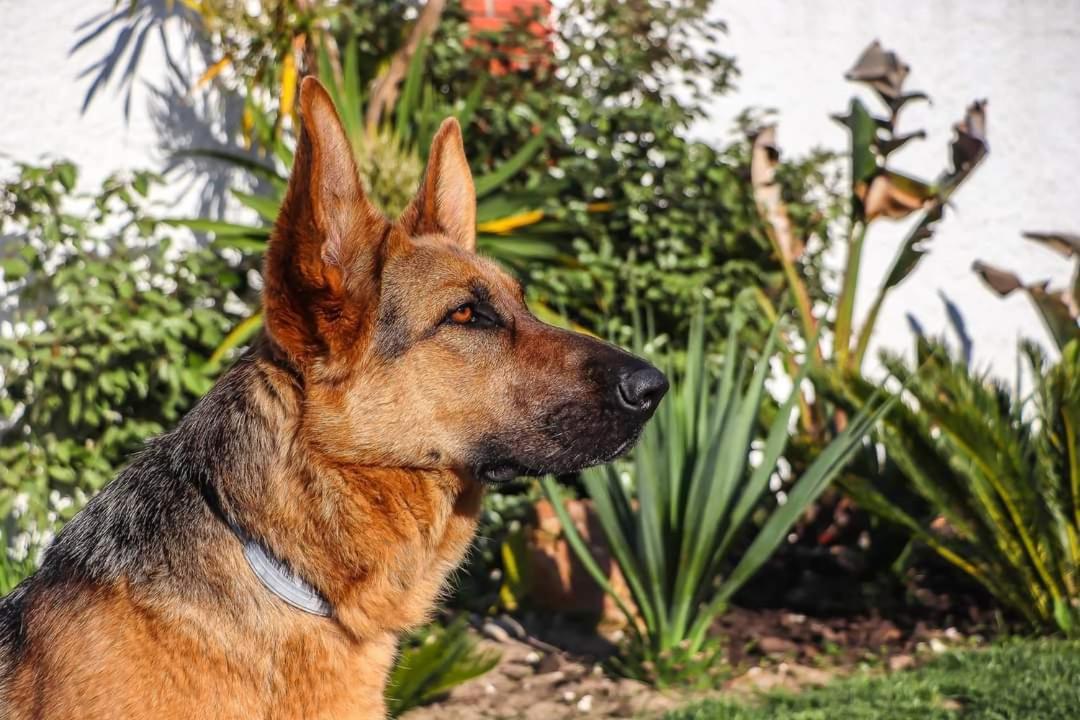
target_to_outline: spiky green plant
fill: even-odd
[[[887,455],[907,480],[907,486],[924,502],[924,513],[877,487],[870,478],[845,478],[845,484],[863,507],[906,529],[910,534],[986,587],[997,599],[1035,627],[1080,636],[1080,341],[1065,347],[1060,362],[1052,366],[1038,347],[1024,343],[1037,385],[1028,398],[953,358],[941,342],[922,343],[921,352],[925,360],[916,376],[899,357],[883,359],[891,374],[906,382],[908,395],[880,428]],[[832,390],[853,407],[861,407],[877,385],[861,379],[850,379]]]
[[[456,686],[487,673],[498,663],[500,656],[498,652],[479,650],[476,642],[468,633],[468,627],[462,617],[445,627],[427,626],[405,640],[396,665],[391,674],[386,690],[387,710],[390,717],[397,718],[408,710],[433,701]]]
[[[825,447],[783,496],[766,496],[766,490],[786,447],[801,376],[761,435],[758,420],[768,396],[766,386],[777,338],[775,329],[752,367],[736,337],[741,321],[733,322],[719,374],[714,376],[712,364],[706,354],[704,322],[699,314],[692,322],[684,362],[677,368],[672,356],[657,360],[672,380],[672,388],[635,449],[628,480],[612,465],[584,472],[583,481],[617,565],[626,579],[634,606],[616,594],[569,518],[551,477],[542,482],[561,520],[567,539],[588,571],[626,615],[630,632],[619,671],[661,685],[698,680],[720,670],[714,663],[718,645],[710,642],[709,630],[735,594],[783,542],[793,524],[838,474],[873,424],[882,417],[887,405],[859,414],[835,440]],[[753,450],[761,456],[755,466],[748,461]]]

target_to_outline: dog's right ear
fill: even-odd
[[[265,257],[263,302],[267,330],[272,339],[300,364],[345,347],[354,347],[369,334],[376,312],[383,247],[390,224],[368,200],[362,188],[349,141],[329,94],[315,78],[308,76],[302,83],[300,93],[301,127],[288,187]]]

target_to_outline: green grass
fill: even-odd
[[[918,669],[886,676],[851,678],[799,694],[768,694],[752,705],[710,700],[672,713],[663,720],[1074,720],[1080,717],[1080,642],[1059,640],[1013,640],[986,650],[949,653]]]

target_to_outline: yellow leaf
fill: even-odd
[[[610,211],[614,208],[614,204],[610,202],[596,202],[587,204],[586,209],[590,212],[606,212]]]
[[[294,51],[290,50],[284,57],[282,68],[281,86],[279,100],[279,117],[292,116],[295,101],[297,82],[297,74]]]
[[[499,589],[499,596],[502,607],[510,612],[519,608],[521,599],[526,596],[530,585],[528,558],[528,550],[523,533],[520,529],[510,533],[500,548],[500,552],[503,563],[503,581]]]
[[[253,141],[254,119],[254,113],[250,105],[246,103],[242,116],[242,135],[246,149],[250,149]]]
[[[209,67],[198,79],[192,89],[192,92],[197,91],[210,82],[217,76],[227,67],[231,64],[231,58],[225,56]]]
[[[202,0],[181,0],[181,2],[185,7],[202,16],[212,15]]]
[[[495,234],[506,234],[518,228],[534,224],[543,219],[544,215],[543,211],[538,210],[524,212],[519,214],[496,219],[477,224],[477,230],[481,232]]]

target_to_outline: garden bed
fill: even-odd
[[[406,714],[407,720],[480,720],[510,718],[549,720],[584,717],[637,718],[657,717],[703,698],[750,699],[765,691],[799,691],[857,673],[881,674],[909,669],[955,647],[970,647],[984,640],[969,628],[935,628],[922,621],[866,615],[817,618],[777,609],[754,610],[734,608],[717,623],[716,633],[726,639],[726,656],[732,672],[718,689],[705,691],[659,691],[641,682],[611,675],[605,666],[615,646],[596,635],[593,629],[564,619],[531,617],[523,624],[506,617],[475,621],[481,632],[480,647],[499,651],[501,662],[487,675],[460,686],[439,702]]]

